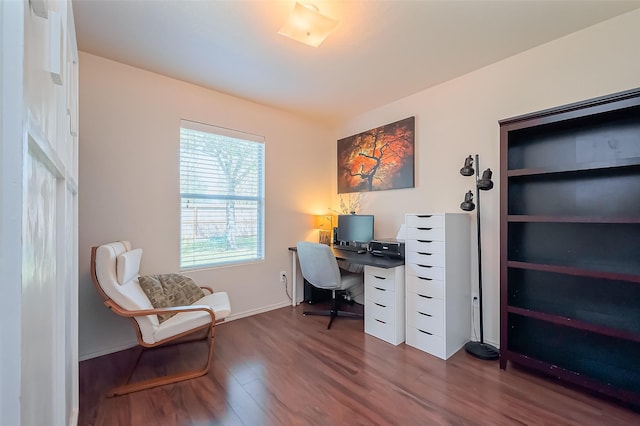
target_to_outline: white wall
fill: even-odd
[[[356,117],[343,124],[338,130],[337,139],[411,116],[416,115],[416,188],[368,193],[363,197],[362,212],[376,214],[376,237],[394,236],[405,212],[458,212],[465,192],[473,189],[473,178],[460,176],[459,171],[466,155],[479,153],[482,171],[489,166],[494,172],[495,189],[482,193],[483,283],[485,311],[485,339],[497,346],[499,342],[499,181],[499,120],[506,118],[633,88],[640,86],[640,9],[549,43]],[[477,265],[475,234],[475,216],[471,216],[472,224],[472,262]],[[477,289],[477,266],[472,268],[472,286]],[[332,188],[335,194],[336,171],[333,163]],[[338,196],[334,194],[333,205],[339,204]]]
[[[95,290],[89,275],[90,249],[94,245],[127,238],[133,245],[144,249],[141,273],[177,272],[179,268],[179,119],[186,119],[265,136],[266,160],[266,228],[265,261],[248,265],[223,267],[188,273],[199,283],[213,285],[216,290],[228,292],[232,303],[232,319],[290,304],[279,278],[279,271],[285,270],[291,282],[291,257],[287,249],[301,239],[317,238],[312,229],[312,214],[326,213],[331,199],[330,168],[334,155],[332,151],[318,148],[330,145],[334,138],[330,129],[280,111],[81,52],[80,83],[80,179],[81,183],[79,248],[80,252],[80,358],[85,359],[133,345],[136,341],[131,324],[105,309]]]

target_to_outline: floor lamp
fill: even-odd
[[[483,307],[482,284],[481,236],[481,216],[479,190],[487,191],[493,188],[492,173],[489,168],[484,171],[481,178],[479,176],[479,157],[477,153],[475,156],[475,171],[474,168],[474,160],[470,154],[465,160],[464,166],[460,171],[461,175],[466,176],[471,176],[475,174],[476,185],[476,192],[475,197],[477,205],[476,217],[477,221],[477,249],[478,271],[479,322],[480,334],[480,341],[470,341],[465,344],[465,350],[472,355],[483,360],[493,360],[498,359],[499,355],[498,349],[491,345],[484,342],[483,327]],[[474,194],[469,190],[465,195],[464,201],[460,205],[461,209],[465,211],[473,211],[476,207],[473,202]]]

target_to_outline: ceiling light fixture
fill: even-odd
[[[296,2],[294,7],[288,19],[277,33],[313,47],[318,47],[338,24],[338,21],[319,13],[317,6],[309,4],[303,4]]]

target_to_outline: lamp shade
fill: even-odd
[[[461,168],[460,173],[461,175],[466,176],[472,176],[475,172],[475,171],[473,167],[473,159],[471,155],[469,155],[465,160],[463,168]]]
[[[330,215],[318,215],[314,216],[314,228],[324,230],[331,231],[333,227],[332,225],[333,223],[333,217]]]
[[[477,185],[478,189],[483,190],[489,190],[493,188],[492,176],[492,172],[490,168],[488,168],[483,172],[482,177],[478,180]]]
[[[473,194],[470,190],[465,194],[464,201],[461,203],[460,208],[464,211],[472,211],[475,209],[475,205],[473,202]]]
[[[329,34],[337,25],[338,21],[324,15],[320,14],[316,6],[308,4],[303,4],[296,2],[294,7],[288,19],[277,33],[313,47],[318,47],[326,38]]]

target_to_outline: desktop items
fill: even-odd
[[[346,250],[366,252],[371,241],[374,237],[374,215],[353,215],[338,215],[337,239],[339,248]]]
[[[369,245],[369,251],[372,255],[381,256],[385,256],[401,258],[404,257],[405,248],[404,247],[404,243],[396,240],[372,240]]]

